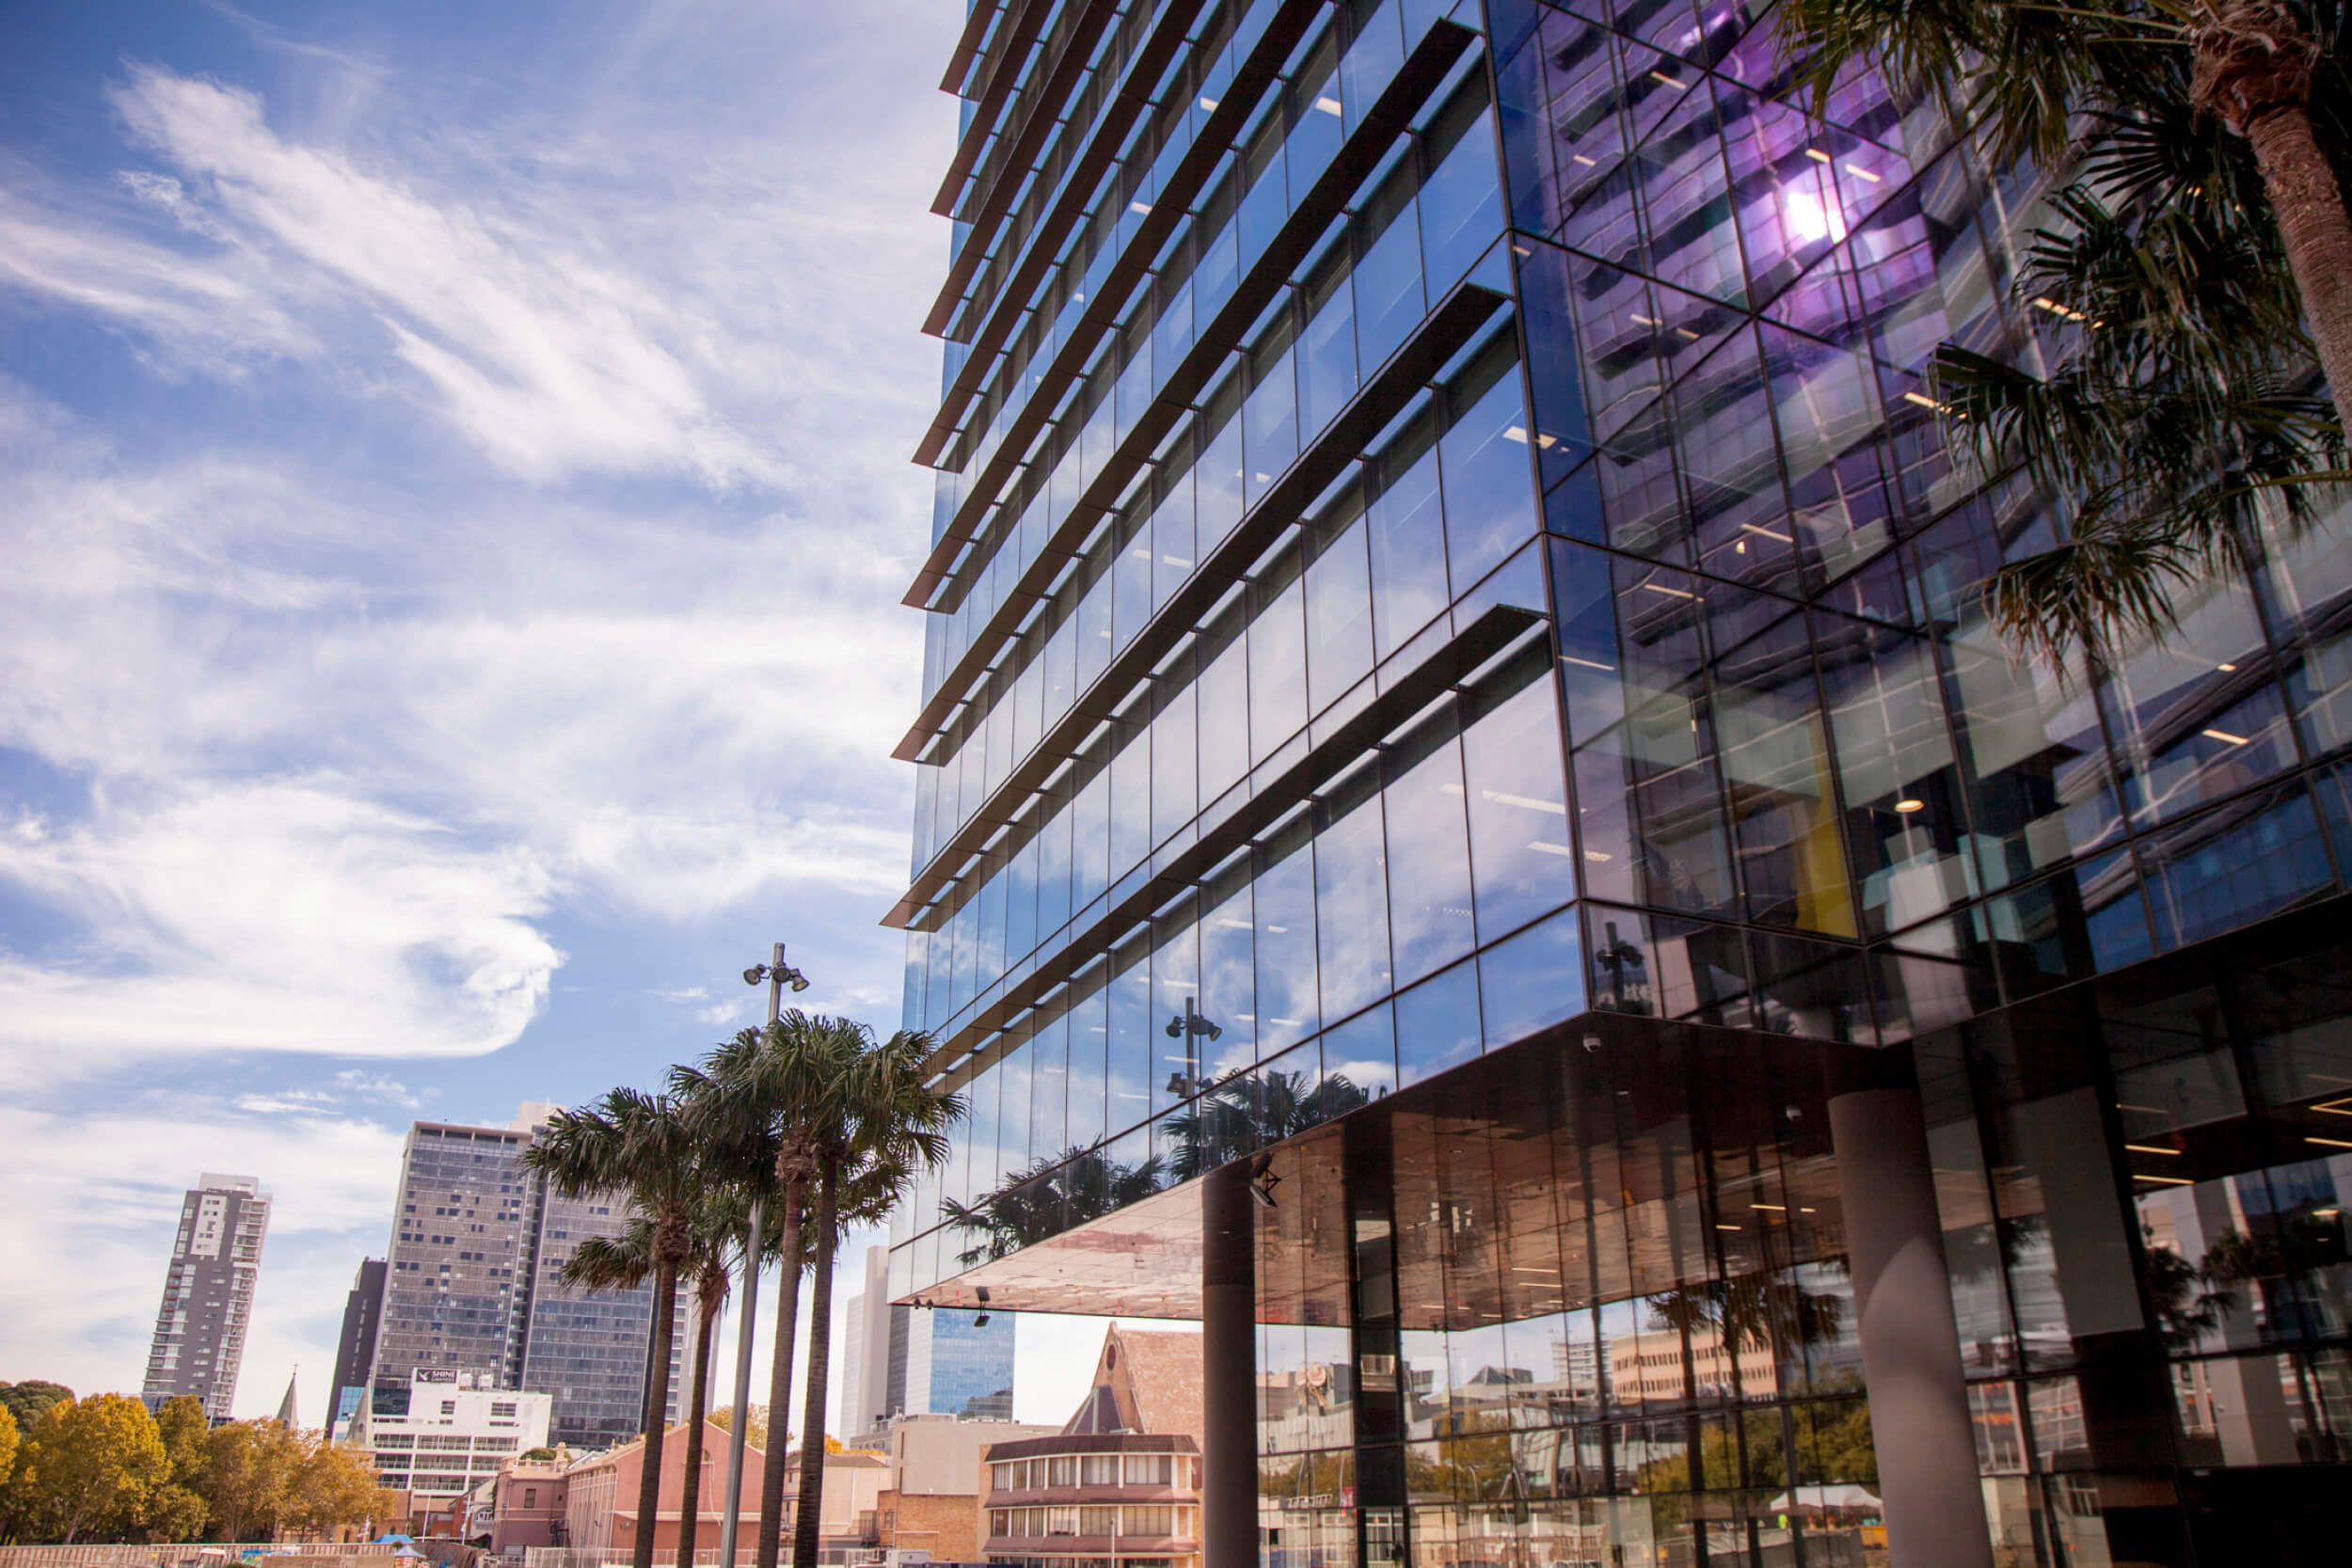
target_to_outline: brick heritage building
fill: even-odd
[[[1021,1568],[1198,1568],[1200,1549],[1199,1525],[1202,1363],[1197,1335],[1114,1328],[1107,1331],[1091,1386],[1059,1433],[994,1444],[985,1451],[989,1486],[985,1500],[984,1554],[988,1561]]]

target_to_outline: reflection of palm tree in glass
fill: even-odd
[[[1308,1071],[1269,1071],[1237,1075],[1211,1086],[1182,1112],[1168,1117],[1166,1126],[1175,1147],[1171,1170],[1176,1180],[1184,1180],[1296,1134],[1369,1102],[1367,1092],[1341,1073],[1316,1081]]]
[[[2224,1307],[2234,1304],[2234,1286],[2250,1285],[2262,1306],[2265,1338],[2290,1338],[2332,1330],[2346,1315],[2338,1266],[2348,1261],[2343,1231],[2335,1216],[2295,1212],[2274,1217],[2272,1224],[2249,1235],[2228,1230],[2210,1242],[2199,1273]]]
[[[1071,1149],[1040,1158],[968,1206],[945,1198],[941,1209],[950,1223],[982,1239],[957,1257],[964,1267],[1003,1257],[1078,1225],[1108,1213],[1162,1189],[1163,1163],[1155,1156],[1132,1166],[1116,1164],[1099,1148],[1086,1151]]]
[[[1734,1356],[1746,1348],[1771,1354],[1777,1344],[1790,1349],[1836,1340],[1843,1323],[1843,1297],[1806,1291],[1793,1280],[1749,1275],[1647,1295],[1645,1302],[1660,1325],[1695,1338],[1712,1332]]]

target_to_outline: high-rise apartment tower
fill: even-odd
[[[2103,321],[2017,277],[2091,216],[2054,211],[2046,175],[1994,164],[1958,109],[1857,69],[1821,93],[1785,51],[1772,7],[1672,0],[977,0],[948,56],[961,132],[936,200],[954,248],[926,326],[947,341],[941,407],[916,455],[939,471],[930,548],[906,595],[927,617],[922,704],[898,754],[918,765],[904,1021],[934,1037],[936,1085],[970,1098],[954,1161],[902,1212],[886,1292],[940,1319],[1020,1308],[1201,1319],[1205,1560],[1843,1562],[1883,1550],[1905,1568],[2327,1560],[2342,1551],[2326,1500],[2352,1471],[2352,518],[2249,513],[2230,563],[2176,588],[2176,626],[2059,671],[2016,656],[1988,619],[1982,587],[2002,562],[2065,538],[2068,512],[2024,471],[1991,474],[1952,443],[1931,359],[1947,342],[2037,374]]]
[[[210,1420],[230,1419],[271,1207],[256,1178],[205,1173],[184,1196],[142,1387],[142,1399],[152,1411],[171,1398],[188,1394],[200,1401]]]
[[[498,1387],[550,1394],[554,1439],[580,1448],[602,1448],[644,1430],[652,1291],[650,1284],[625,1291],[579,1291],[563,1285],[559,1271],[581,1240],[618,1234],[627,1220],[625,1199],[614,1194],[570,1199],[553,1192],[521,1162],[533,1130],[554,1107],[528,1102],[516,1121],[503,1129],[417,1122],[406,1143],[372,1373],[373,1399],[383,1413],[399,1414],[418,1371],[488,1375]],[[690,1292],[681,1292],[672,1359],[670,1418],[686,1406],[676,1371],[689,1333]]]

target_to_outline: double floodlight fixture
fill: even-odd
[[[1284,1178],[1271,1169],[1273,1162],[1271,1155],[1261,1155],[1253,1164],[1248,1180],[1249,1191],[1256,1204],[1270,1211],[1277,1207],[1274,1193]]]
[[[755,986],[771,979],[788,987],[794,993],[802,992],[809,989],[810,983],[804,974],[795,967],[781,963],[774,965],[754,965],[743,972],[742,977],[747,985]]]

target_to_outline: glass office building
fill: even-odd
[[[1210,1561],[1417,1563],[2073,1564],[2321,1560],[2352,1419],[2352,1275],[2339,1194],[2352,1179],[2352,520],[2247,541],[2250,570],[2183,594],[2178,634],[2090,669],[2021,664],[1985,624],[1978,588],[2000,562],[2061,536],[2063,508],[1946,450],[1923,368],[1947,340],[2034,366],[2080,325],[2009,288],[2042,186],[1985,164],[1963,128],[1859,75],[1806,117],[1762,6],[1416,0],[980,0],[950,62],[964,130],[938,200],[957,246],[929,328],[948,340],[942,408],[917,456],[939,469],[932,547],[907,597],[929,614],[923,706],[898,754],[919,764],[904,1017],[935,1037],[937,1084],[970,1099],[954,1162],[901,1212],[889,1292],[934,1307],[1122,1312],[1204,1320],[1204,1546]]]

